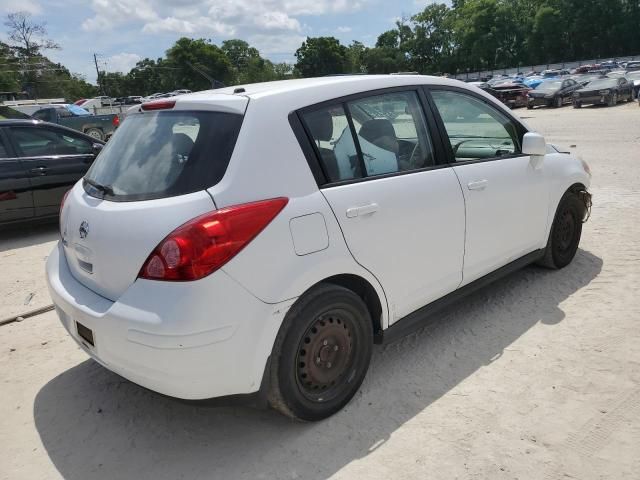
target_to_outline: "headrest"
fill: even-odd
[[[331,114],[325,110],[321,110],[305,115],[305,119],[313,137],[316,140],[327,141],[332,139],[333,135],[333,120]]]
[[[184,156],[188,156],[191,152],[194,146],[193,140],[187,135],[183,133],[174,133],[172,137],[172,144],[174,151],[180,155]]]
[[[359,134],[361,137],[370,142],[375,144],[377,140],[383,137],[389,137],[396,138],[396,134],[392,123],[387,119],[372,119],[363,123],[360,129]]]

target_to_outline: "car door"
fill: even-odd
[[[33,192],[33,200],[36,217],[56,215],[65,192],[70,189],[73,184],[84,175],[95,157],[94,152],[94,143],[85,137],[74,133],[62,128],[48,125],[11,126],[8,131],[14,147],[23,164],[29,173]]]
[[[419,89],[364,94],[301,111],[301,117],[312,140],[326,180],[321,189],[340,225],[347,244],[356,261],[371,272],[380,281],[389,301],[391,322],[401,318],[458,287],[461,281],[464,243],[464,201],[458,181],[452,169],[441,164],[443,148],[430,136],[436,125],[424,115]]]
[[[479,95],[456,89],[433,89],[429,92],[443,133],[449,139],[450,161],[463,189],[466,207],[466,233],[463,278],[463,285],[473,281],[545,245],[544,235],[546,230],[549,196],[548,187],[544,177],[544,162],[522,154],[520,148],[524,129],[520,123]]]
[[[6,128],[0,128],[0,223],[28,219],[34,216],[33,195],[29,178],[29,174],[22,161],[17,158],[9,141],[5,134]]]

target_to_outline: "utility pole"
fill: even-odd
[[[102,94],[104,95],[104,89],[100,81],[100,74],[98,66],[97,57],[95,53],[93,54],[97,75],[97,79],[98,85]]]

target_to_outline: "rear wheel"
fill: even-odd
[[[529,104],[527,104],[527,108],[528,110],[532,110],[533,109],[533,105]]]
[[[546,248],[544,257],[538,263],[543,266],[553,269],[560,269],[565,267],[571,263],[577,251],[581,237],[582,229],[582,223],[585,213],[585,206],[575,193],[571,192],[567,192],[563,197],[559,204]]]
[[[371,357],[373,340],[372,322],[366,306],[360,297],[350,290],[331,284],[321,284],[300,298],[287,314],[274,345],[271,364],[269,402],[272,407],[284,414],[295,419],[310,421],[321,420],[341,410],[356,393],[365,377]]]
[[[94,128],[90,128],[85,131],[85,135],[86,134],[98,140],[103,141],[104,137],[103,133],[100,129]]]
[[[573,102],[573,107],[577,109],[579,109],[583,106],[582,105],[580,102],[576,101]]]

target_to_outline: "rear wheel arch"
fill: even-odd
[[[383,313],[383,304],[376,290],[370,282],[360,276],[352,274],[341,274],[327,278],[316,284],[327,283],[341,286],[353,292],[361,298],[367,307],[371,318],[374,335],[374,339],[380,338],[383,327],[382,321]]]

